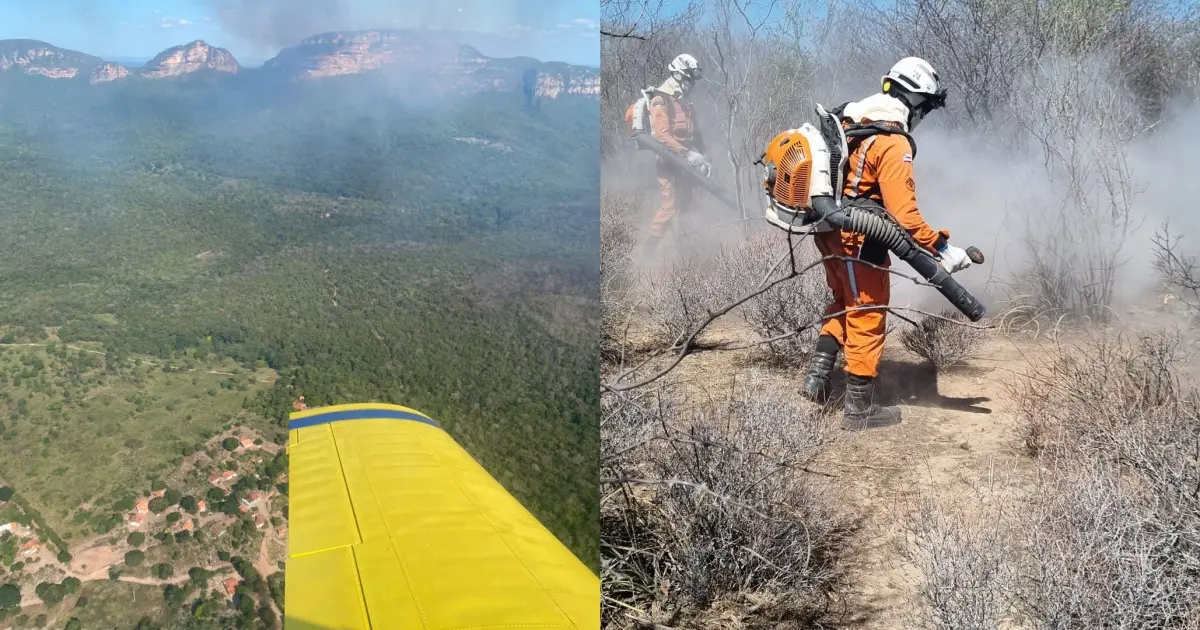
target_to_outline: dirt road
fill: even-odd
[[[120,575],[118,581],[145,585],[160,586],[171,584],[181,584],[188,581],[191,576],[185,571],[165,579]],[[74,577],[83,582],[104,580],[109,579],[107,566],[102,569],[83,574],[68,570],[65,577]],[[34,591],[36,585],[30,584],[22,590],[22,600],[20,606],[25,607],[44,604],[41,600]],[[234,573],[233,568],[226,564],[203,567],[207,570],[215,573],[214,578],[223,579]]]
[[[268,521],[267,528],[264,532],[263,538],[260,544],[259,552],[253,563],[255,569],[264,579],[268,576],[278,571],[277,567],[272,564],[269,559],[268,546],[270,542],[277,534],[275,527]],[[268,601],[277,618],[282,619],[282,614],[273,598],[268,598]]]

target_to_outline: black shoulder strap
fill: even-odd
[[[868,137],[880,134],[892,134],[904,136],[908,141],[912,150],[912,155],[915,160],[917,152],[917,145],[910,134],[890,124],[882,122],[876,122],[865,124],[852,124],[845,132],[848,147],[848,151],[852,153],[859,144]]]

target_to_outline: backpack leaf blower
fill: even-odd
[[[860,234],[885,246],[932,285],[972,322],[978,322],[985,314],[985,307],[946,271],[935,256],[918,244],[911,236],[887,211],[872,200],[857,197],[843,204],[842,200],[848,155],[846,133],[837,117],[818,105],[816,109],[821,127],[820,131],[810,123],[781,133],[773,139],[759,161],[765,168],[764,186],[769,202],[766,212],[766,221],[784,230],[795,233],[806,233],[821,222],[838,229]],[[973,246],[966,250],[973,262],[983,262],[983,254]]]

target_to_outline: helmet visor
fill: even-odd
[[[923,117],[934,111],[945,107],[947,99],[947,92],[946,88],[940,88],[933,94],[925,94],[919,93],[914,95],[918,101],[914,109]]]

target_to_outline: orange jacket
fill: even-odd
[[[882,133],[865,138],[851,153],[847,165],[847,182],[843,195],[870,198],[880,203],[913,237],[918,243],[933,252],[951,235],[948,230],[934,231],[924,219],[918,209],[912,162],[912,147],[905,135]],[[855,240],[857,245],[861,241],[861,237]]]
[[[649,106],[650,118],[653,136],[677,153],[685,153],[691,149],[703,153],[703,146],[692,105],[684,102],[660,92],[651,99]]]

